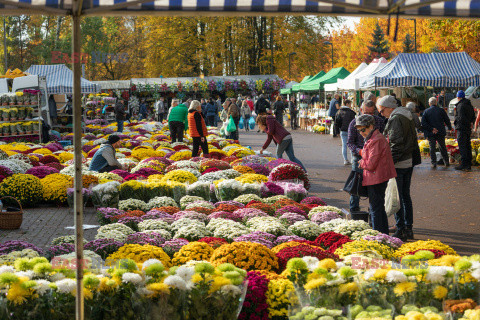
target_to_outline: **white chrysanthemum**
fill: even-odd
[[[144,287],[137,289],[137,293],[143,296],[147,296],[153,294],[154,292]]]
[[[444,280],[448,270],[446,267],[442,266],[430,266],[428,270],[428,272],[426,276],[426,279],[431,282],[434,283],[442,282]]]
[[[310,272],[312,272],[318,267],[319,259],[315,257],[307,256],[306,256],[302,258],[305,262],[307,264],[307,268],[308,268]]]
[[[480,269],[480,262],[478,261],[472,261],[471,264],[472,262],[471,269],[473,270]]]
[[[480,281],[480,269],[475,269],[472,273],[471,271],[471,276],[475,278],[478,281]]]
[[[346,281],[345,279],[340,277],[340,278],[328,281],[326,283],[327,286],[334,286],[345,283]]]
[[[55,282],[65,279],[65,275],[64,274],[59,272],[60,273],[56,273],[51,276],[50,275],[50,280],[53,282]]]
[[[368,280],[373,277],[376,271],[375,269],[369,269],[365,271],[364,275],[364,279],[367,280]]]
[[[10,273],[14,273],[15,272],[15,268],[12,266],[2,265],[4,266],[0,266],[0,274],[8,272]]]
[[[133,273],[127,272],[122,275],[122,282],[127,283],[131,283],[135,285],[137,285],[141,283],[142,281],[142,277],[139,275],[135,273]]]
[[[230,285],[225,285],[221,287],[220,292],[221,290],[221,293],[225,294],[240,295],[241,293],[241,289],[236,286],[229,284]]]
[[[36,280],[36,285],[34,288],[39,295],[43,295],[44,294],[49,290],[50,290],[50,285],[49,287],[50,282],[46,280],[40,279],[41,280]]]
[[[56,282],[57,290],[58,292],[63,293],[69,293],[75,289],[76,287],[76,280],[72,279],[64,279]]]
[[[397,283],[404,282],[408,279],[407,278],[403,272],[396,270],[390,270],[387,274],[386,276],[386,280],[389,282]]]
[[[165,278],[164,283],[170,286],[181,290],[185,290],[187,289],[187,285],[185,281],[179,276],[175,275],[171,276],[167,276],[169,277]]]
[[[341,262],[336,262],[337,269],[336,267],[337,270],[345,266],[345,263]]]
[[[26,270],[28,271],[19,271],[14,274],[18,276],[19,277],[29,277],[27,278],[31,279],[34,277],[35,273],[35,272],[31,270]]]
[[[176,275],[180,277],[185,281],[189,281],[191,279],[195,272],[195,269],[192,267],[184,266],[180,266],[176,271]]]
[[[142,270],[144,270],[151,265],[156,264],[158,263],[164,265],[157,259],[149,259],[145,261],[142,266]]]

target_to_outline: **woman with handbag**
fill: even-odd
[[[373,229],[385,234],[389,234],[388,220],[385,208],[385,193],[389,179],[397,177],[389,144],[384,135],[379,132],[375,127],[375,120],[373,116],[369,115],[362,115],[356,118],[355,126],[360,133],[365,139],[365,144],[360,153],[361,158],[359,165],[363,170],[363,178],[362,185],[367,187],[369,202],[369,208]]]

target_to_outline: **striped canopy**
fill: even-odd
[[[372,84],[377,87],[408,87],[421,86],[444,87],[457,87],[480,86],[480,64],[464,52],[457,52],[455,53],[434,53],[426,54],[404,53],[400,54],[381,69],[376,72],[370,77],[371,82],[363,86],[372,88]]]
[[[45,76],[47,83],[47,94],[73,94],[73,72],[69,68],[64,65],[32,65],[26,72],[34,75]],[[100,87],[94,83],[87,80],[81,77],[81,93],[95,93],[100,91]]]
[[[423,0],[315,0],[308,1],[304,0],[158,0],[154,1],[148,0],[84,0],[80,14],[101,16],[106,15],[140,15],[144,14],[167,15],[235,15],[244,16],[250,14],[317,14],[340,15],[357,15],[361,16],[372,15],[398,15],[433,17],[480,17],[480,0],[459,0],[455,1],[433,0],[429,1]],[[14,15],[25,14],[38,14],[71,15],[74,9],[72,5],[73,0],[1,0],[0,9],[1,13]]]

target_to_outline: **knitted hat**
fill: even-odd
[[[355,125],[356,127],[361,126],[368,127],[375,124],[375,120],[373,116],[371,115],[366,114],[356,117],[355,122],[356,120]]]
[[[398,107],[397,101],[394,96],[388,95],[383,97],[378,101],[377,100],[377,105],[382,106],[387,108],[391,108],[393,109]]]

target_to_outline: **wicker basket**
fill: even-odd
[[[20,211],[4,212],[0,212],[0,229],[7,229],[11,230],[20,228],[23,220],[23,209],[20,202],[15,198],[8,196],[7,196],[0,198],[0,200],[7,198],[9,198],[15,200],[18,204],[20,208]]]

